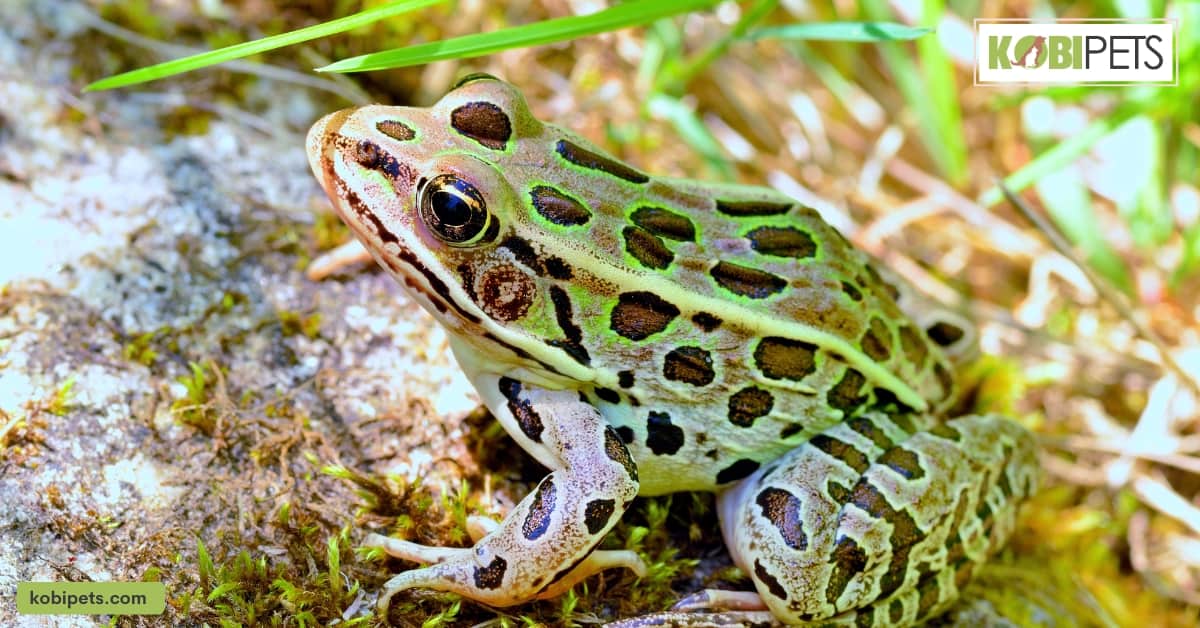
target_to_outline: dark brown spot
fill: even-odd
[[[836,459],[841,461],[860,474],[864,473],[869,467],[870,463],[866,455],[848,443],[825,434],[818,434],[809,439],[809,444]]]
[[[761,254],[779,257],[802,259],[815,257],[817,253],[817,243],[808,232],[792,227],[782,227],[763,226],[754,229],[746,233],[745,237],[749,239],[753,249]]]
[[[774,379],[787,379],[798,381],[815,372],[815,356],[816,346],[810,343],[781,337],[766,337],[760,340],[754,352],[754,360],[757,367],[766,377]]]
[[[802,505],[800,499],[793,494],[785,490],[773,487],[768,487],[760,492],[756,499],[756,504],[760,507],[763,517],[770,521],[780,533],[786,544],[793,549],[804,551],[807,547],[807,536],[803,529],[803,523],[801,517],[801,509]]]
[[[913,326],[909,325],[905,325],[899,328],[899,333],[901,346],[904,352],[906,361],[919,367],[924,364],[928,354],[928,348],[924,340]]]
[[[413,129],[407,125],[397,120],[380,120],[376,125],[377,130],[381,133],[391,138],[402,142],[414,139],[415,133]]]
[[[689,346],[681,346],[671,350],[664,358],[663,373],[666,378],[673,381],[680,381],[696,386],[705,386],[712,382],[715,377],[715,371],[713,370],[711,354],[706,350],[699,347]]]
[[[944,321],[939,321],[926,329],[926,332],[930,339],[942,347],[948,347],[953,345],[960,341],[965,334],[964,330],[957,326]]]
[[[555,279],[567,281],[573,279],[573,270],[565,261],[558,257],[554,256],[549,256],[542,261],[547,275]]]
[[[620,426],[614,429],[622,441],[627,444],[633,442],[635,437],[634,431],[628,426]]]
[[[451,126],[463,135],[476,141],[485,147],[496,150],[503,150],[512,133],[512,127],[509,118],[501,108],[492,103],[481,101],[464,104],[451,112]]]
[[[866,553],[852,537],[842,535],[838,538],[831,556],[833,568],[825,593],[827,602],[834,605],[844,592],[853,578],[863,572],[866,567],[868,558]]]
[[[853,284],[847,281],[842,281],[841,284],[843,292],[853,300],[859,303],[862,299],[862,292]]]
[[[941,596],[940,585],[936,577],[926,576],[922,576],[918,582],[918,587],[919,594],[916,615],[915,619],[919,622],[924,619],[930,616],[937,607]]]
[[[546,478],[537,487],[528,513],[522,525],[522,535],[529,540],[535,540],[545,534],[550,525],[556,499],[556,487],[550,479]]]
[[[622,370],[617,373],[618,381],[618,385],[622,388],[627,389],[633,387],[635,383],[635,375],[633,371],[629,370]]]
[[[654,269],[666,269],[674,259],[674,254],[663,242],[660,238],[639,227],[627,226],[621,231],[625,241],[626,251],[643,266]]]
[[[595,535],[604,530],[607,526],[615,509],[615,501],[610,499],[598,499],[589,502],[585,507],[584,521],[589,533]]]
[[[541,418],[533,408],[531,402],[521,397],[522,383],[507,377],[501,377],[498,381],[500,393],[507,399],[507,406],[510,412],[516,420],[522,431],[530,440],[540,443],[544,426]]]
[[[1013,496],[1013,490],[1007,472],[999,472],[996,482],[997,486],[1006,502]],[[1006,464],[1006,469],[1009,467]]]
[[[948,368],[941,361],[934,365],[933,373],[940,385],[943,397],[948,397],[954,392],[954,380]]]
[[[788,595],[786,590],[778,581],[761,563],[757,558],[754,567],[755,577],[766,586],[769,592],[776,597],[782,600],[788,600]]]
[[[561,340],[555,340],[550,343],[563,349],[574,358],[585,366],[590,365],[590,357],[582,342],[582,331],[573,319],[572,303],[569,296],[565,290],[559,286],[551,286],[549,291],[556,315],[556,321],[563,332],[565,338]]]
[[[567,140],[558,140],[556,150],[565,160],[576,165],[603,172],[635,184],[642,184],[650,181],[648,176],[612,158],[586,149]]]
[[[882,279],[875,268],[869,263],[864,265],[864,270],[869,278],[869,282],[860,279],[859,284],[875,287],[874,289],[887,295],[890,299],[894,301],[898,299],[900,295],[898,288]]]
[[[911,415],[913,408],[900,401],[891,390],[876,387],[871,391],[876,401],[872,404],[872,408],[885,411],[896,425],[900,426],[906,433],[912,434],[914,427],[911,420]]]
[[[953,427],[945,423],[941,423],[929,430],[929,433],[940,438],[957,443],[962,441],[962,434]]]
[[[728,262],[720,261],[710,271],[711,276],[724,288],[737,295],[755,299],[766,298],[783,290],[787,285],[787,280],[772,273]]]
[[[860,391],[866,379],[857,369],[847,368],[842,377],[827,393],[827,403],[832,407],[843,411],[843,416],[848,416],[854,413],[868,398],[864,395],[860,395]]]
[[[767,415],[773,408],[774,398],[768,391],[754,386],[747,386],[730,396],[728,403],[728,411],[727,416],[730,422],[741,427],[751,427],[757,418]]]
[[[534,294],[536,287],[534,280],[519,268],[508,263],[491,266],[477,278],[475,289],[480,305],[489,316],[501,322],[510,322],[524,317],[534,300]]]
[[[516,236],[509,236],[500,243],[500,246],[510,251],[515,259],[522,264],[528,267],[540,275],[544,272],[542,261],[531,245],[526,239]]]
[[[613,428],[609,427],[605,429],[605,440],[604,445],[606,455],[612,460],[623,466],[632,480],[636,482],[638,478],[637,468],[621,436],[619,436]]]
[[[717,199],[716,206],[718,211],[727,215],[737,217],[778,215],[787,213],[794,205],[790,202],[748,201],[734,201]]]
[[[754,473],[760,466],[759,462],[749,459],[739,459],[717,473],[716,478],[716,483],[721,484],[740,480]]]
[[[664,412],[651,411],[648,415],[647,422],[647,434],[646,445],[655,455],[673,455],[683,446],[685,438],[683,429],[672,424],[670,416]]]
[[[383,173],[394,179],[400,178],[401,166],[397,160],[375,143],[368,140],[361,140],[356,145],[351,157],[363,168]],[[363,215],[363,211],[358,211],[359,215]]]
[[[850,487],[830,479],[826,482],[826,491],[833,501],[839,505],[847,503],[852,495]]]
[[[634,224],[657,236],[674,240],[694,242],[696,238],[695,227],[691,220],[685,216],[660,207],[643,206],[635,210],[631,215],[631,219]]]
[[[721,318],[706,312],[697,312],[692,317],[693,323],[704,332],[711,332],[718,328],[723,322]]]
[[[597,387],[594,389],[597,397],[604,401],[614,404],[621,403],[620,394],[613,390],[601,387]]]
[[[895,509],[878,488],[869,482],[866,478],[861,478],[855,487],[850,502],[872,517],[889,523],[891,528],[890,544],[891,548],[891,561],[887,569],[880,579],[880,594],[887,595],[894,591],[903,583],[908,567],[908,559],[911,547],[925,536],[908,511]]]
[[[796,422],[785,424],[781,429],[779,437],[782,439],[787,439],[803,431],[806,427],[805,423]]]
[[[545,185],[537,185],[530,192],[533,205],[537,212],[552,223],[563,226],[576,226],[586,224],[591,218],[591,211],[580,201],[552,187]]]
[[[862,349],[871,359],[877,362],[885,361],[890,358],[891,332],[884,321],[877,317],[872,317],[869,328],[864,334],[861,340]]]
[[[895,447],[886,451],[877,459],[877,463],[883,464],[908,480],[917,480],[924,477],[925,472],[916,453],[910,450],[899,447]]]
[[[636,341],[642,340],[663,331],[681,312],[677,307],[651,292],[641,291],[621,293],[610,315],[610,329],[625,338]]]
[[[507,566],[506,560],[499,556],[495,556],[488,566],[484,567],[476,567],[474,571],[474,582],[476,587],[483,589],[497,589],[502,585]]]
[[[899,624],[904,615],[904,608],[903,599],[899,598],[895,598],[889,604],[888,609],[889,621],[894,625]]]
[[[582,344],[572,343],[566,340],[560,339],[551,339],[546,341],[547,344],[563,350],[567,355],[580,364],[584,366],[590,366],[590,356],[586,349]]]
[[[896,445],[889,436],[879,426],[875,420],[865,417],[857,417],[846,422],[847,426],[856,432],[868,439],[877,447],[883,451],[890,449]]]

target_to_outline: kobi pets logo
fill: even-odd
[[[1027,20],[992,20],[976,19],[975,23],[976,43],[975,84],[1153,84],[1176,85],[1178,80],[1177,21],[1164,19],[1130,20],[1064,20],[1052,22],[1035,22]]]

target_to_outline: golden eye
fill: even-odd
[[[485,231],[491,218],[482,195],[473,185],[454,175],[444,174],[433,179],[420,191],[419,212],[424,222],[438,238],[452,245],[469,245],[479,238]]]

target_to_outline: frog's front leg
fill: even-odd
[[[720,496],[719,507],[724,535],[735,561],[752,577],[762,601],[775,616],[790,623],[824,621],[831,625],[910,626],[948,609],[977,568],[1006,541],[1013,529],[1017,505],[1035,489],[1037,468],[1033,438],[1024,428],[1000,416],[967,416],[919,430],[920,417],[890,417],[881,413],[855,418],[829,428]],[[689,606],[727,606],[718,594],[691,598]]]
[[[627,567],[644,574],[644,563],[631,551],[593,551],[597,544],[619,519],[638,492],[637,468],[622,440],[594,407],[582,400],[577,392],[548,390],[527,386],[505,377],[491,381],[493,389],[501,393],[506,402],[492,406],[504,424],[519,426],[521,445],[538,449],[539,458],[555,469],[498,524],[475,522],[472,536],[482,535],[472,548],[439,548],[374,535],[366,542],[401,558],[435,564],[398,574],[387,583],[380,604],[385,607],[391,595],[400,590],[417,587],[448,591],[494,606],[507,606],[537,598],[555,596],[589,575],[610,567]]]

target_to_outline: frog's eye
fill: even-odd
[[[471,245],[483,234],[488,226],[490,216],[482,195],[473,185],[452,174],[445,174],[435,177],[419,191],[419,212],[425,223],[439,239],[453,245]]]

